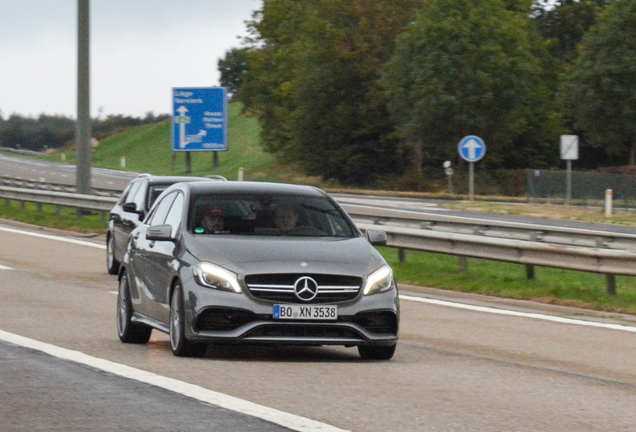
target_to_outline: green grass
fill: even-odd
[[[71,208],[62,208],[60,215],[56,215],[56,207],[51,205],[43,205],[41,211],[38,208],[37,204],[26,202],[23,209],[18,201],[11,201],[8,206],[5,201],[0,201],[0,218],[28,223],[34,225],[54,228],[82,233],[106,234],[107,222],[101,220],[101,216],[99,212],[78,218],[76,210]]]
[[[305,182],[294,167],[279,165],[272,155],[264,152],[260,145],[260,129],[256,118],[241,115],[241,103],[231,103],[229,107],[228,143],[229,152],[218,152],[219,166],[213,169],[213,152],[191,152],[191,175],[202,176],[213,174],[223,176],[231,180],[236,179],[239,168],[244,168],[244,180],[300,182]],[[185,153],[177,152],[174,161],[170,143],[171,135],[170,120],[161,123],[129,129],[113,136],[101,140],[93,155],[92,165],[96,167],[137,172],[146,172],[158,175],[185,175],[186,159]],[[65,151],[66,163],[75,164],[75,151]],[[61,162],[62,156],[60,151],[47,156],[48,160]],[[122,168],[120,162],[123,156],[126,160],[126,167]]]
[[[459,272],[458,257],[440,254],[411,251],[406,251],[406,262],[400,264],[396,248],[378,248],[388,262],[393,267],[396,278],[400,283],[509,298],[532,300],[547,303],[586,308],[597,310],[636,314],[636,278],[616,276],[617,296],[609,296],[606,291],[605,275],[541,267],[535,267],[535,279],[527,280],[524,265],[477,259],[468,259],[468,271],[464,274]]]

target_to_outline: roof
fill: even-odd
[[[214,181],[203,177],[179,176],[156,176],[148,174],[141,174],[135,179],[147,179],[149,184],[165,184],[170,185],[175,183],[184,182]]]
[[[312,186],[297,185],[281,183],[255,182],[243,181],[229,181],[225,182],[221,181],[213,182],[209,181],[191,183],[187,186],[196,194],[215,193],[229,194],[232,193],[244,194],[248,193],[263,194],[275,194],[306,195],[319,197],[325,194],[322,190]]]

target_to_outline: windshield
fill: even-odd
[[[226,195],[201,195],[194,200],[190,213],[190,224],[193,234],[204,234],[225,235],[230,234],[274,236],[337,237],[354,237],[354,232],[338,209],[326,198],[321,197],[261,195],[257,196],[243,195],[232,196]]]

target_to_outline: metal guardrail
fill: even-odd
[[[615,275],[636,276],[636,235],[555,227],[500,221],[488,221],[459,217],[419,213],[350,205],[342,205],[361,229],[381,229],[387,232],[388,241],[387,246],[399,248],[401,260],[404,256],[403,250],[417,250],[460,256],[460,267],[466,267],[465,257],[488,259],[525,265],[528,278],[534,278],[534,266],[540,266],[605,274],[608,294],[615,295]]]
[[[361,229],[381,229],[388,233],[388,246],[398,248],[402,258],[404,250],[416,250],[455,255],[460,257],[460,267],[465,265],[465,257],[488,259],[525,265],[528,278],[534,277],[534,266],[541,266],[606,274],[608,294],[615,295],[615,275],[636,276],[636,235],[566,228],[501,221],[476,220],[468,218],[344,204],[342,205]],[[103,221],[106,213],[117,203],[117,198],[52,191],[0,186],[0,200],[38,203],[54,205],[58,208],[69,207],[101,212]]]
[[[340,204],[349,214],[362,222],[385,226],[393,226],[431,231],[444,232],[507,239],[592,248],[636,251],[636,234],[613,233],[605,231],[599,231],[525,223],[494,220],[475,219],[466,217],[433,214],[355,205]]]
[[[24,155],[35,156],[45,156],[45,153],[35,151],[19,149],[14,148],[10,147],[0,147],[0,152],[6,152]]]
[[[100,212],[102,221],[105,221],[107,213],[111,210],[118,200],[118,198],[112,197],[106,197],[91,195],[85,195],[73,193],[44,190],[19,188],[0,186],[0,198],[4,199],[7,206],[13,200],[20,202],[23,207],[25,202],[37,203],[40,210],[43,204],[56,205],[56,214],[59,215],[63,207],[69,207],[84,210],[96,211]],[[78,212],[78,216],[81,216],[81,212]]]
[[[0,185],[5,186],[18,188],[33,189],[45,190],[61,192],[76,193],[76,186],[72,184],[53,183],[16,178],[8,176],[0,176]],[[114,189],[95,188],[93,187],[92,189],[95,195],[109,197],[118,197],[122,191]]]

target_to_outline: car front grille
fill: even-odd
[[[354,299],[358,296],[362,282],[362,278],[353,276],[316,274],[260,274],[245,276],[245,282],[250,292],[255,298],[277,302],[310,304],[315,303],[336,303]],[[295,285],[301,278],[310,278],[316,282],[317,288],[316,296],[310,300],[303,300],[296,295]]]

